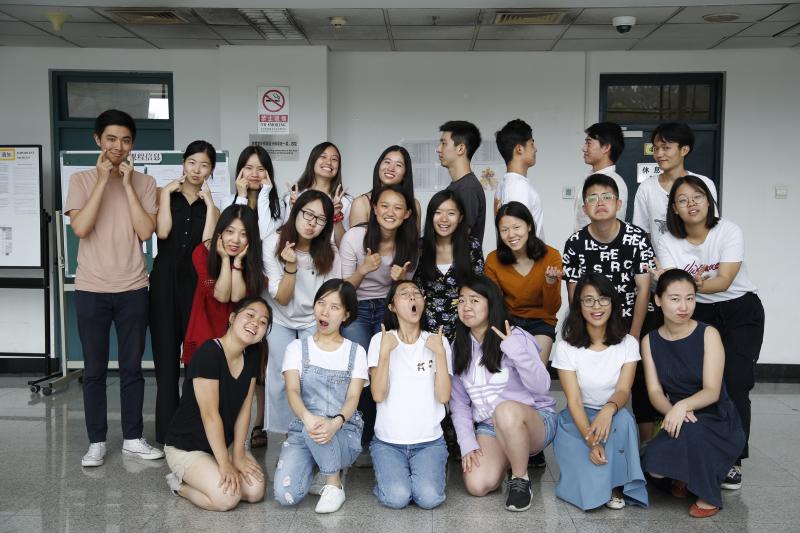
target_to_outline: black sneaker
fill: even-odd
[[[509,493],[506,502],[506,509],[510,511],[517,512],[528,510],[531,505],[532,497],[531,480],[515,477],[508,482]]]
[[[546,460],[543,451],[541,451],[536,454],[529,456],[529,460],[528,465],[535,468],[546,468]]]
[[[741,467],[734,464],[730,469],[725,479],[722,483],[721,486],[722,489],[731,490],[736,490],[740,489],[742,484],[742,480]]]

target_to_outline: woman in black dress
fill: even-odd
[[[191,257],[194,250],[201,241],[205,229],[213,230],[219,215],[206,182],[213,172],[216,161],[216,151],[209,142],[197,140],[188,145],[183,155],[183,175],[171,182],[160,190],[156,225],[157,251],[150,277],[150,311],[149,324],[157,385],[156,404],[156,440],[163,444],[168,426],[179,404],[179,391],[180,351],[189,319],[197,278]]]
[[[671,269],[661,274],[656,289],[656,302],[663,312],[665,324],[642,339],[642,358],[649,397],[652,404],[664,417],[661,430],[646,448],[643,465],[657,487],[671,482],[670,490],[674,496],[685,498],[691,493],[697,496],[697,501],[690,506],[689,513],[692,517],[703,518],[715,515],[722,507],[720,486],[744,447],[745,439],[739,416],[722,382],[725,363],[725,353],[718,331],[711,326],[691,319],[695,306],[696,287],[693,276],[681,269]]]

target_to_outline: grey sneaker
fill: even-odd
[[[178,478],[177,474],[171,472],[165,476],[167,482],[171,492],[176,496],[179,496],[179,492],[182,487],[182,482]]]
[[[151,446],[144,438],[140,438],[136,439],[127,439],[123,441],[122,453],[124,454],[137,456],[142,459],[151,460],[155,460],[164,458],[164,453],[163,451]]]
[[[88,450],[81,460],[81,465],[84,467],[96,467],[104,465],[104,458],[106,454],[106,442],[98,442],[96,443],[91,443]]]

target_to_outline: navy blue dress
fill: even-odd
[[[694,423],[684,422],[678,438],[672,438],[663,429],[646,447],[643,466],[646,471],[686,482],[689,491],[710,504],[722,507],[720,486],[730,468],[739,456],[745,444],[744,434],[738,413],[728,395],[723,382],[718,401],[694,413],[698,421]],[[701,390],[704,355],[704,334],[707,324],[699,322],[694,331],[685,338],[673,341],[665,340],[656,329],[649,334],[650,349],[662,389],[673,404]]]

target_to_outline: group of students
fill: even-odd
[[[73,174],[64,210],[80,240],[75,304],[84,356],[84,401],[90,445],[81,465],[102,466],[106,452],[105,384],[110,323],[114,321],[118,339],[124,453],[147,459],[167,458],[170,490],[205,509],[225,510],[264,498],[266,473],[248,449],[267,445],[267,431],[286,435],[273,478],[274,498],[282,505],[296,505],[310,493],[320,495],[316,512],[336,512],[345,501],[344,474],[367,446],[376,477],[375,496],[384,506],[433,508],[444,502],[447,457],[460,457],[465,488],[477,497],[498,489],[508,477],[507,510],[528,510],[533,495],[527,467],[546,464],[542,452],[552,441],[561,473],[555,494],[582,509],[648,504],[646,481],[681,498],[696,495],[689,514],[710,517],[721,509],[720,488],[739,488],[750,425],[749,393],[763,335],[764,311],[745,270],[742,231],[732,222],[719,218],[713,182],[687,172],[682,163],[694,145],[690,127],[677,123],[662,124],[653,132],[654,156],[662,171],[638,186],[632,224],[624,220],[625,185],[613,166],[625,146],[620,126],[602,122],[587,128],[583,155],[594,171],[582,183],[575,233],[565,242],[563,254],[544,243],[543,203],[526,175],[537,159],[531,127],[521,120],[510,121],[495,136],[508,170],[497,189],[494,202],[497,249],[484,258],[482,243],[486,214],[485,193],[469,164],[482,139],[475,125],[460,120],[443,123],[437,153],[453,182],[429,200],[424,218],[414,194],[411,158],[405,148],[390,145],[375,162],[371,191],[354,198],[344,191],[339,148],[327,141],[312,148],[303,176],[280,197],[269,153],[257,146],[245,147],[236,164],[236,193],[220,214],[205,183],[212,176],[217,154],[209,142],[195,141],[185,149],[183,175],[158,191],[152,178],[134,170],[129,158],[136,132],[135,122],[124,112],[109,109],[96,119],[95,139],[101,151],[95,169]],[[163,452],[142,439],[142,351],[149,321],[157,382],[156,435]],[[548,368],[551,356],[567,399],[567,409],[556,414]],[[148,280],[140,244],[157,232],[158,253]],[[570,309],[555,343],[563,280],[567,281]],[[186,368],[181,395],[178,389],[181,360]],[[251,432],[251,405],[258,406]],[[635,419],[624,407],[631,398]]]

